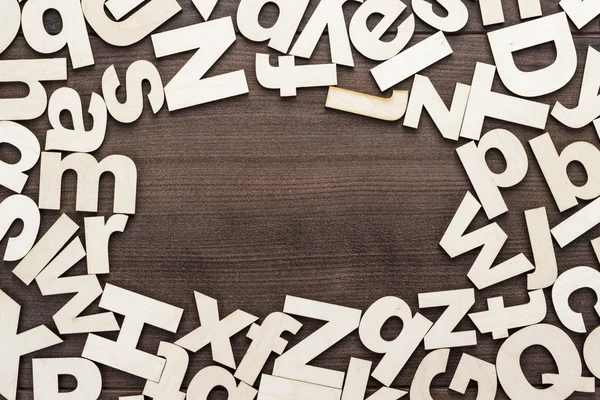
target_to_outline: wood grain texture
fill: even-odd
[[[327,89],[299,89],[297,98],[279,99],[279,93],[261,88],[255,78],[254,55],[258,52],[276,54],[265,45],[249,42],[241,36],[208,75],[245,68],[250,94],[171,113],[164,108],[154,116],[147,103],[140,121],[124,126],[109,118],[106,141],[93,155],[100,159],[112,154],[131,156],[138,168],[138,207],[123,233],[111,239],[111,274],[100,279],[186,309],[177,335],[146,327],[139,348],[155,353],[160,340],[174,341],[199,326],[193,298],[194,289],[219,300],[222,317],[239,308],[261,317],[282,309],[286,293],[366,310],[380,296],[399,296],[417,311],[417,293],[473,287],[465,276],[478,251],[451,260],[437,244],[466,191],[472,189],[454,150],[459,144],[442,139],[428,115],[422,118],[419,130],[405,129],[400,122],[383,122],[324,108]],[[544,132],[488,119],[484,131],[500,127],[511,130],[524,142],[530,162],[529,172],[521,184],[502,191],[510,212],[495,219],[509,236],[498,262],[523,252],[532,259],[523,211],[546,205],[551,228],[573,211],[560,215],[526,141]],[[68,85],[79,92],[87,109],[90,92],[101,93],[101,75],[113,63],[122,81],[128,65],[139,58],[156,63],[165,84],[189,58],[187,54],[155,60],[149,38],[126,49],[113,48],[95,37],[91,39],[97,65],[69,73]],[[447,102],[452,98],[455,82],[470,83],[476,61],[493,63],[485,34],[464,34],[448,37],[455,54],[424,71]],[[27,288],[10,272],[16,263],[4,263],[0,271],[0,287],[22,305],[21,331],[43,323],[55,330],[51,317],[69,299],[69,295],[42,297],[34,283]],[[313,364],[344,371],[351,356],[377,361],[380,357],[363,348],[356,332],[319,357]],[[574,80],[559,92],[539,99],[551,105],[557,100],[572,108],[578,99],[587,45],[600,46],[600,35],[576,36],[580,67]],[[598,227],[562,251],[556,246],[559,271],[578,265],[598,267],[589,240],[600,235]],[[376,65],[354,52],[356,68],[338,67],[339,87],[379,94],[368,69]],[[476,311],[485,310],[485,298],[503,295],[508,306],[528,301],[524,275],[477,293]],[[141,393],[143,380],[101,366],[105,392],[102,399]],[[547,128],[558,149],[580,139],[599,144],[592,126],[577,131],[565,128],[551,117]],[[556,370],[550,356],[539,349],[529,349],[521,359],[531,382],[541,383],[540,373]],[[448,371],[454,372],[462,350],[493,363],[501,341],[493,341],[490,335],[478,335],[479,346],[452,351]],[[80,356],[86,335],[65,336],[65,344],[35,353],[35,357]],[[66,212],[82,226],[85,213],[75,213],[75,174],[64,177],[62,212]],[[526,70],[551,63],[554,55],[550,46],[539,51],[519,54],[518,65]],[[586,290],[573,295],[571,304],[584,314],[587,323],[597,325],[600,319],[593,313],[594,295]],[[393,385],[407,389],[425,351],[420,346]],[[31,357],[22,358],[19,382],[20,398],[31,399]],[[99,215],[110,215],[112,208],[112,179],[102,177]],[[0,59],[37,58],[20,36]],[[205,348],[192,356],[184,388],[198,370],[210,363],[210,351]],[[185,11],[160,30],[199,21],[189,1],[181,1]],[[452,373],[434,379],[436,398],[463,398],[446,390]],[[47,116],[25,123],[44,144]],[[39,165],[31,174],[24,193],[37,201]],[[305,325],[296,337],[288,337],[293,345],[319,327],[317,322],[301,319]],[[238,364],[250,341],[240,334],[232,342]],[[327,38],[322,39],[311,62],[329,62]],[[469,2],[472,30],[481,33],[477,3]],[[215,16],[235,13],[234,1],[219,2]],[[41,232],[45,232],[61,213],[44,211]],[[3,97],[23,93],[18,85],[1,85]],[[560,325],[550,303],[546,322]],[[400,326],[392,322],[383,329],[392,338]],[[427,309],[420,312],[434,320],[442,311]],[[493,152],[489,161],[501,169],[503,161]],[[575,165],[571,175],[581,182],[585,175]],[[16,157],[14,149],[0,148],[9,160]],[[557,7],[555,0],[543,4],[546,13]],[[571,335],[581,351],[584,336]],[[392,89],[409,90],[412,79]],[[475,227],[486,224],[485,216],[478,216]],[[594,394],[575,394],[573,398],[595,398]],[[458,328],[475,329],[467,319]],[[62,84],[46,84],[49,94]],[[79,264],[72,273],[84,273],[85,265]],[[417,34],[411,43],[424,39],[428,34]],[[495,90],[507,92],[496,78]],[[5,250],[6,240],[0,242],[0,254]],[[513,2],[506,1],[507,16]],[[0,190],[0,200],[10,193]],[[21,230],[17,223],[10,232]],[[272,357],[265,370],[272,369]]]

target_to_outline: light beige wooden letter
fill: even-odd
[[[34,244],[38,234],[40,225],[40,213],[35,202],[28,197],[23,195],[12,195],[3,200],[0,204],[0,241],[4,238],[8,232],[12,224],[17,220],[21,220],[23,224],[23,228],[18,236],[9,238],[3,258],[6,261],[16,261],[21,259],[26,256]]]
[[[92,361],[82,358],[44,358],[42,359],[33,359],[33,392],[35,400],[97,400],[100,396],[102,389],[102,379],[99,368]],[[70,375],[76,379],[77,385],[74,390],[67,392],[60,391],[59,384],[59,376]]]
[[[413,316],[409,306],[401,299],[392,296],[382,298],[373,303],[364,314],[359,327],[359,336],[364,346],[376,353],[385,354],[371,375],[385,386],[390,386],[427,333],[433,324],[426,318],[418,313]],[[384,340],[381,336],[381,329],[387,320],[393,317],[399,317],[403,323],[403,328],[397,338],[391,341]]]
[[[107,274],[110,272],[109,259],[109,240],[113,233],[118,232],[123,232],[127,223],[129,217],[121,214],[111,216],[105,224],[105,217],[88,217],[84,219],[85,239],[87,254],[87,270],[89,274]]]
[[[39,209],[59,210],[61,206],[62,175],[68,170],[74,170],[77,175],[77,186],[76,211],[97,212],[98,208],[99,181],[102,174],[109,172],[114,175],[114,196],[113,213],[134,214],[135,210],[137,183],[137,168],[131,159],[122,155],[111,155],[98,162],[92,155],[85,153],[73,153],[62,159],[61,153],[51,152],[42,152],[39,197]]]
[[[443,17],[437,14],[433,9],[432,4],[424,0],[412,0],[412,8],[416,15],[426,23],[434,28],[444,32],[456,32],[462,29],[468,21],[468,11],[462,0],[437,0],[437,3],[446,10],[446,15]]]
[[[166,342],[161,342],[157,354],[167,360],[162,374],[158,383],[148,380],[145,385],[143,392],[144,395],[150,397],[155,400],[185,400],[186,394],[179,391],[189,364],[189,357],[186,350],[174,344]]]

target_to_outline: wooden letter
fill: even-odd
[[[102,388],[102,379],[99,368],[93,362],[83,358],[45,358],[43,359],[33,359],[33,391],[35,400],[97,400],[100,396]],[[61,392],[59,386],[59,376],[67,375],[72,376],[76,379],[77,385],[74,390],[67,392]]]
[[[0,60],[0,82],[21,82],[26,84],[28,88],[28,96],[21,98],[6,98],[0,99],[0,120],[29,120],[37,118],[43,114],[46,108],[47,102],[47,93],[40,81],[58,81],[67,79],[67,70],[66,59],[62,58],[54,59],[10,60]]]
[[[525,256],[521,253],[493,267],[492,266],[507,238],[506,234],[496,222],[469,233],[465,233],[481,207],[479,203],[470,192],[467,192],[441,240],[440,245],[452,259],[479,247],[483,246],[467,275],[475,285],[480,290],[534,269],[534,267]]]
[[[80,227],[65,214],[62,215],[43,236],[25,257],[20,262],[13,270],[14,274],[28,286],[67,243],[72,236],[77,232]]]
[[[483,25],[486,26],[505,22],[502,4],[502,0],[479,0],[479,3],[482,16]],[[526,19],[536,17],[542,15],[540,0],[518,0],[520,15],[521,19]]]
[[[373,303],[365,313],[360,323],[359,332],[361,341],[365,347],[376,353],[385,354],[371,375],[386,386],[390,386],[409,358],[421,342],[433,323],[417,312],[413,317],[409,306],[401,299],[394,297],[384,297]],[[403,328],[397,338],[391,341],[384,340],[381,336],[381,329],[386,321],[392,317],[399,317],[403,323]]]
[[[489,41],[500,78],[506,87],[515,94],[525,97],[535,97],[551,93],[565,86],[574,76],[577,66],[577,56],[568,21],[565,13],[559,13],[487,33]],[[546,42],[553,42],[557,52],[556,59],[552,65],[533,71],[522,71],[516,66],[513,56],[514,52],[535,47]]]
[[[76,0],[28,0],[23,7],[22,16],[22,24],[23,34],[28,44],[36,51],[43,54],[55,53],[68,45],[71,61],[74,69],[95,64],[80,1]],[[56,34],[49,34],[44,27],[43,16],[49,10],[56,10],[60,15],[62,30]]]
[[[230,338],[250,325],[255,322],[258,318],[241,310],[237,310],[222,320],[220,320],[217,300],[216,300],[198,292],[194,292],[196,304],[201,326],[177,341],[175,344],[195,353],[209,344],[211,345],[212,355],[213,360],[230,368],[236,369],[236,365],[230,341]]]
[[[468,315],[481,333],[491,333],[494,340],[508,337],[508,329],[518,328],[539,323],[545,318],[547,310],[546,302],[543,290],[540,289],[529,293],[530,303],[511,307],[505,307],[502,296],[487,299],[488,311],[479,312]]]
[[[271,352],[274,352],[281,355],[287,346],[288,342],[280,337],[283,332],[290,332],[295,335],[301,327],[303,325],[293,318],[285,314],[279,312],[275,312],[268,315],[263,322],[261,326],[253,324],[246,336],[253,340],[235,373],[236,378],[252,386],[258,377]]]
[[[558,208],[562,212],[578,205],[577,199],[590,200],[600,196],[600,150],[590,143],[581,141],[573,143],[564,148],[559,156],[549,134],[545,133],[529,141],[531,147],[546,181],[551,191]],[[577,186],[572,183],[567,173],[567,168],[570,163],[576,161],[585,168],[587,179],[585,185]]]
[[[471,88],[461,130],[461,137],[475,140],[479,140],[485,116],[540,129],[544,129],[547,121],[549,106],[541,103],[493,92],[491,90],[496,68],[495,66],[478,62],[476,66],[472,81]]]
[[[419,308],[427,308],[448,306],[446,310],[432,327],[424,338],[425,350],[430,350],[435,349],[477,345],[476,333],[474,330],[458,332],[452,332],[475,303],[474,289],[462,289],[439,292],[423,293],[418,294]]]
[[[600,223],[600,198],[597,198],[552,229],[551,232],[557,242],[561,248],[569,244]]]
[[[461,0],[436,0],[446,11],[447,15],[443,17],[434,12],[432,4],[424,0],[412,0],[412,8],[416,15],[429,25],[441,31],[448,32],[456,32],[460,30],[466,25],[469,15],[466,7]]]
[[[129,216],[118,214],[111,217],[105,222],[105,217],[88,217],[84,219],[85,239],[87,254],[87,268],[88,274],[107,274],[110,272],[109,259],[109,241],[112,234],[116,232],[123,232],[127,223]]]
[[[341,400],[363,400],[365,395],[372,364],[371,361],[364,360],[355,358],[351,358],[348,369],[344,386],[341,397]],[[407,394],[407,392],[401,390],[383,387],[366,399],[369,400],[397,400]]]
[[[583,349],[583,354],[586,365],[592,374],[596,377],[600,377],[600,327],[597,327],[589,334],[585,341]]]
[[[76,293],[74,297],[52,317],[60,334],[68,334],[113,331],[119,330],[119,326],[113,314],[109,312],[92,315],[78,316],[86,310],[102,293],[102,288],[98,279],[95,275],[87,275],[60,277],[86,256],[81,240],[77,237],[38,274],[35,280],[43,296]]]
[[[340,400],[341,390],[329,387],[316,385],[310,383],[293,380],[262,374],[258,395],[258,400]]]
[[[349,33],[353,45],[361,54],[370,59],[378,61],[384,61],[398,54],[407,44],[412,37],[415,29],[415,22],[414,15],[410,14],[402,23],[398,25],[396,37],[389,41],[382,41],[381,38],[406,8],[405,4],[398,0],[370,0],[363,3],[353,15],[349,27]],[[383,16],[374,29],[370,30],[367,25],[367,21],[371,15],[381,15]]]
[[[557,276],[557,263],[545,207],[525,211],[525,215],[535,267],[535,271],[527,276],[527,290],[543,289],[552,286],[556,280]]]
[[[438,129],[444,138],[452,140],[458,140],[470,91],[470,86],[459,83],[456,84],[453,100],[450,108],[447,108],[428,77],[416,74],[414,78],[410,97],[403,124],[405,126],[417,129],[419,125],[420,120],[423,109],[426,109]]]
[[[332,86],[329,89],[325,106],[334,109],[387,121],[395,121],[400,119],[405,113],[408,101],[408,91],[393,91],[391,98],[383,98]]]
[[[110,12],[116,21],[120,20],[126,15],[132,11],[145,1],[143,0],[106,0],[105,6]]]
[[[579,266],[568,270],[562,273],[554,285],[552,291],[552,302],[558,317],[564,326],[573,332],[584,333],[587,331],[581,313],[574,312],[569,305],[569,298],[572,293],[582,288],[587,288],[591,289],[595,292],[597,299],[600,294],[600,272],[592,268],[583,266]],[[600,316],[600,302],[597,302],[594,308]]]
[[[241,34],[248,39],[252,41],[259,42],[269,40],[268,46],[283,53],[287,53],[299,25],[310,0],[241,0],[238,7],[236,21]],[[279,11],[277,19],[272,26],[265,28],[259,22],[259,15],[264,6],[269,3],[274,3],[277,7]]]
[[[568,109],[559,102],[557,102],[552,110],[551,115],[553,116],[564,125],[573,128],[582,128],[596,119],[600,116],[600,78],[596,72],[600,67],[600,53],[590,46],[588,49],[585,68],[580,93],[578,106],[573,109]]]
[[[305,382],[342,389],[345,373],[307,365],[307,363],[316,358],[326,350],[358,328],[362,312],[359,310],[290,296],[286,296],[284,307],[284,313],[320,320],[328,322],[307,338],[286,352],[275,360],[273,375]]]
[[[16,261],[21,259],[26,256],[34,244],[39,231],[40,221],[40,213],[34,201],[23,195],[13,195],[8,197],[0,203],[0,241],[4,238],[12,224],[17,220],[21,220],[23,224],[23,228],[17,237],[9,237],[3,259],[6,261]]]
[[[19,30],[21,23],[21,9],[17,0],[0,0],[0,8],[2,11],[2,19],[0,25],[0,53],[2,53],[14,40]]]
[[[450,349],[438,349],[426,355],[421,362],[412,380],[410,388],[410,400],[433,400],[430,391],[431,382],[436,375],[444,373],[446,370]]]
[[[40,155],[40,146],[37,138],[29,129],[17,123],[9,121],[0,121],[0,144],[5,143],[15,147],[20,152],[20,158],[18,162],[14,164],[10,164],[0,161],[0,185],[1,185],[16,193],[21,193],[29,177],[24,173],[34,167],[39,159]]]
[[[537,324],[523,329],[511,335],[502,345],[498,353],[496,363],[497,372],[500,384],[510,399],[547,400],[563,400],[567,398],[575,391],[589,390],[594,388],[593,378],[583,378],[581,360],[576,347],[568,335],[557,327],[547,324]],[[521,354],[528,348],[535,345],[544,347],[550,352],[558,367],[558,374],[542,374],[542,382],[553,385],[545,388],[537,388],[531,385],[523,374],[520,363]]]
[[[600,3],[593,0],[562,0],[559,4],[579,30],[581,29],[599,15],[600,15]]]
[[[528,159],[524,148],[518,138],[509,131],[502,129],[496,129],[485,134],[477,145],[472,141],[460,147],[456,150],[463,166],[483,207],[488,219],[492,219],[508,211],[499,188],[507,188],[517,185],[526,175],[528,168]],[[500,151],[506,162],[506,169],[500,174],[492,172],[487,164],[485,157],[487,152],[492,149]]]
[[[187,392],[187,400],[208,400],[212,390],[218,387],[224,387],[228,394],[227,400],[253,400],[256,396],[257,391],[253,388],[241,381],[239,387],[230,372],[221,367],[215,366],[210,366],[201,370],[196,374],[191,382]]]
[[[143,109],[143,96],[142,87],[143,81],[148,81],[151,88],[148,97],[154,115],[160,110],[164,103],[165,95],[163,90],[162,81],[159,72],[153,64],[144,60],[138,60],[131,64],[127,69],[126,78],[127,98],[125,103],[120,103],[117,99],[116,92],[121,84],[113,64],[104,73],[102,79],[102,89],[107,108],[113,118],[122,123],[130,123],[136,121],[141,116]]]
[[[46,209],[59,210],[61,205],[61,198],[62,176],[66,170],[74,170],[77,174],[77,186],[76,211],[97,212],[98,206],[98,196],[100,176],[105,173],[109,172],[115,176],[113,213],[134,214],[135,210],[137,183],[137,168],[131,159],[122,155],[111,155],[98,162],[92,155],[85,153],[73,153],[62,159],[61,153],[51,152],[42,152],[39,197],[39,209]]]
[[[157,355],[164,357],[166,362],[163,372],[158,383],[148,380],[145,385],[143,392],[144,395],[150,397],[155,400],[185,400],[186,394],[179,391],[181,387],[189,362],[189,357],[187,353],[183,348],[168,342],[161,342],[158,351]]]
[[[453,52],[442,31],[440,31],[388,60],[371,69],[372,74],[381,91],[384,91],[401,82],[431,65],[450,55]]]
[[[89,334],[83,351],[82,356],[91,360],[155,382],[159,382],[165,363],[164,359],[141,351],[136,349],[144,324],[148,324],[172,332],[176,332],[183,313],[182,309],[121,288],[107,283],[100,301],[100,307],[125,316],[118,338],[116,342],[104,338],[94,334]]]
[[[34,352],[63,342],[63,341],[44,325],[40,325],[27,331],[17,334],[20,312],[20,305],[13,300],[0,289],[0,361],[0,395],[4,396],[7,400],[16,400],[18,375],[20,362],[20,356]]]
[[[269,55],[256,53],[256,73],[257,79],[261,86],[270,89],[280,89],[280,97],[296,96],[296,89],[303,87],[333,86],[337,85],[337,73],[335,64],[301,65],[296,67],[294,56],[278,56],[279,63],[279,67],[272,67],[269,62]]]
[[[147,36],[181,10],[180,6],[176,0],[151,0],[126,19],[121,21],[113,21],[105,14],[104,7],[105,0],[82,0],[81,3],[84,14],[87,21],[97,34],[106,42],[115,46],[128,46],[141,40]]]
[[[249,92],[244,70],[240,70],[202,79],[207,72],[236,40],[235,33],[231,17],[226,17],[173,30],[153,35],[152,40],[156,57],[159,58],[196,49],[199,49],[164,88],[166,98],[169,111],[173,111],[239,95]]]
[[[46,141],[45,150],[54,150],[78,152],[91,152],[97,150],[103,142],[105,137],[107,120],[107,110],[104,101],[100,95],[92,92],[88,113],[92,115],[94,124],[90,131],[85,131],[82,108],[81,99],[78,93],[72,89],[67,87],[63,87],[56,90],[51,96],[48,107],[48,116],[53,129],[48,130],[46,134]],[[72,118],[74,129],[68,129],[63,126],[60,120],[60,114],[64,111],[68,111]]]
[[[332,63],[353,67],[354,65],[351,48],[342,7],[347,0],[321,0],[317,6],[310,19],[300,34],[290,53],[292,55],[305,58],[310,58],[319,40],[325,29],[327,29],[329,40]],[[364,0],[354,0],[362,3]]]
[[[496,396],[498,382],[497,378],[495,365],[471,356],[469,354],[463,353],[452,380],[449,386],[450,390],[465,394],[470,380],[477,382],[477,396],[476,400],[494,400]]]

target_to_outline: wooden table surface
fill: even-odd
[[[473,287],[466,274],[478,251],[450,260],[438,243],[466,191],[472,189],[454,150],[461,144],[443,139],[425,112],[418,130],[404,128],[401,122],[382,122],[323,108],[328,88],[299,89],[297,97],[281,99],[278,92],[260,87],[255,77],[254,58],[257,52],[276,54],[263,43],[252,43],[239,34],[236,42],[208,73],[213,75],[245,68],[250,94],[170,113],[165,107],[153,116],[146,99],[143,117],[128,126],[109,119],[106,141],[93,155],[100,159],[115,153],[131,157],[138,169],[137,214],[128,221],[125,233],[114,236],[110,246],[111,274],[100,279],[186,309],[177,335],[146,326],[139,347],[154,354],[161,340],[174,341],[198,326],[193,290],[218,298],[222,317],[239,308],[263,318],[273,311],[281,311],[286,293],[366,310],[371,303],[383,296],[400,296],[417,312],[417,293]],[[518,186],[502,191],[510,211],[495,220],[509,235],[498,262],[521,252],[532,259],[523,211],[545,205],[552,227],[573,211],[560,215],[527,142],[544,131],[487,119],[484,131],[500,127],[510,130],[524,142],[529,158],[529,173]],[[149,37],[128,48],[111,47],[90,31],[96,65],[70,72],[66,85],[79,91],[86,109],[92,92],[101,93],[101,76],[113,63],[122,81],[128,64],[143,58],[156,64],[166,84],[193,52],[156,60]],[[456,82],[470,83],[476,61],[493,63],[485,32],[501,26],[483,29],[477,3],[465,0],[471,18],[463,31],[447,38],[455,53],[424,71],[449,105]],[[16,263],[6,263],[0,270],[0,288],[22,305],[20,331],[43,323],[56,330],[51,317],[72,295],[42,297],[35,283],[27,287],[10,272]],[[465,397],[446,389],[463,350],[492,363],[502,341],[479,333],[477,346],[452,350],[447,373],[434,379],[432,391],[436,399],[475,398],[475,385]],[[587,46],[600,46],[600,25],[596,19],[574,37],[580,59],[577,75],[564,89],[538,100],[550,104],[558,100],[570,108],[577,104]],[[355,332],[313,362],[317,365],[345,371],[351,356],[377,361],[381,358],[365,349]],[[598,227],[563,250],[555,246],[560,272],[579,265],[598,267],[589,240],[600,235]],[[354,51],[356,68],[338,67],[338,86],[375,94],[379,93],[369,71],[375,64]],[[475,311],[485,310],[487,297],[503,295],[508,306],[528,302],[525,276],[521,276],[476,293]],[[101,365],[105,399],[141,393],[145,381]],[[530,382],[541,384],[541,373],[557,371],[550,355],[541,348],[530,348],[521,359]],[[565,128],[550,116],[547,128],[558,149],[581,139],[597,144],[599,139],[591,126],[577,131]],[[87,335],[68,335],[63,344],[35,353],[34,357],[80,356]],[[518,65],[524,69],[541,67],[554,61],[554,48],[544,45],[539,50],[517,54]],[[62,210],[81,224],[86,213],[75,213],[75,174],[70,172],[64,178]],[[588,324],[600,323],[593,310],[596,299],[591,291],[582,290],[570,299],[575,310],[582,311]],[[157,31],[162,31],[203,21],[189,0],[179,0],[184,10]],[[19,398],[32,399],[31,355],[22,358],[19,376]],[[396,380],[393,387],[407,389],[425,351],[420,346]],[[39,58],[20,35],[0,59]],[[112,214],[112,178],[102,177],[99,215]],[[184,389],[197,371],[211,363],[208,347],[192,355]],[[221,0],[211,18],[236,15],[238,0]],[[46,116],[25,123],[44,144],[49,122]],[[310,63],[329,62],[328,38],[323,36]],[[24,193],[38,201],[39,165],[32,171]],[[505,0],[506,26],[519,22],[516,0]],[[319,327],[318,322],[300,319],[305,325],[296,337],[288,337],[293,345]],[[250,341],[241,333],[233,341],[238,364]],[[410,47],[434,31],[419,21]],[[61,213],[43,210],[41,233],[46,231]],[[2,97],[24,93],[19,85],[2,84]],[[558,0],[543,0],[544,15],[559,12]],[[384,327],[385,337],[394,337],[401,324],[393,320]],[[581,168],[574,164],[568,171],[577,182],[586,180]],[[503,159],[492,151],[487,159],[496,169],[502,169]],[[549,301],[546,322],[561,326]],[[261,15],[265,22],[275,19],[276,7],[268,7]],[[434,320],[442,313],[438,308],[418,311]],[[4,146],[4,159],[17,158],[17,153]],[[344,5],[348,21],[358,3]],[[58,30],[57,17],[50,14],[47,26]],[[580,350],[585,336],[570,334]],[[458,328],[476,329],[467,317]],[[64,83],[45,84],[49,94]],[[488,223],[482,212],[473,227]],[[312,0],[302,27],[318,2]],[[572,398],[595,398],[595,394],[575,394]],[[74,379],[63,379],[66,389],[75,385]],[[395,88],[410,89],[412,78]],[[495,90],[507,93],[496,77]],[[82,262],[72,273],[85,273]],[[15,223],[10,233],[22,229]],[[10,194],[3,188],[1,200]],[[497,398],[507,398],[500,390]],[[265,369],[272,367],[273,356]]]

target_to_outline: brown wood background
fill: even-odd
[[[418,130],[404,128],[400,122],[387,123],[323,108],[327,88],[300,89],[296,98],[281,99],[278,92],[261,88],[255,78],[254,57],[257,52],[276,54],[263,43],[252,43],[239,34],[236,42],[208,75],[245,68],[250,94],[171,113],[165,107],[153,116],[146,101],[144,115],[134,124],[122,125],[109,118],[106,141],[94,155],[99,159],[115,153],[132,157],[138,168],[138,213],[129,221],[124,234],[114,236],[110,246],[111,274],[100,279],[186,309],[177,335],[146,326],[139,347],[154,354],[161,340],[173,341],[199,326],[193,296],[194,289],[218,299],[222,317],[239,308],[261,317],[282,309],[286,293],[366,310],[379,297],[391,295],[404,299],[417,312],[417,293],[473,287],[465,276],[478,251],[451,260],[437,244],[470,184],[454,151],[461,143],[444,140],[425,113]],[[523,141],[531,161],[528,175],[518,186],[503,191],[510,212],[495,219],[510,236],[497,261],[522,252],[532,259],[522,211],[545,205],[552,227],[562,220],[526,141],[544,132],[488,119],[484,131],[499,127],[509,129]],[[90,31],[96,65],[70,72],[67,84],[82,95],[86,109],[91,91],[101,93],[101,76],[114,63],[122,82],[128,65],[141,58],[157,64],[165,85],[193,53],[155,60],[150,37],[126,49],[109,46]],[[493,63],[486,37],[483,29],[477,3],[465,0],[471,19],[463,31],[448,38],[455,54],[424,71],[449,105],[456,82],[470,83],[476,61]],[[72,295],[42,297],[36,285],[26,286],[10,273],[16,263],[5,263],[0,270],[0,287],[22,305],[20,331],[44,323],[56,331],[51,317]],[[493,341],[490,335],[478,335],[478,346],[452,350],[448,372],[434,379],[432,392],[436,399],[476,398],[475,385],[465,397],[446,389],[463,351],[493,363],[501,341]],[[538,101],[576,106],[587,46],[600,46],[600,25],[596,20],[574,35],[580,60],[577,75],[567,87]],[[351,356],[377,361],[381,358],[363,347],[356,332],[313,362],[317,365],[344,371]],[[368,70],[376,64],[354,52],[356,68],[338,67],[339,86],[375,94],[379,92]],[[579,265],[598,266],[588,241],[600,235],[598,227],[563,250],[556,248],[560,271]],[[101,365],[105,400],[141,393],[145,381]],[[524,275],[476,293],[477,303],[473,311],[486,310],[486,298],[503,294],[507,306],[528,302]],[[541,383],[540,373],[557,371],[550,355],[541,348],[530,348],[523,354],[522,365],[532,383]],[[597,145],[598,137],[591,126],[577,131],[565,128],[550,116],[547,128],[559,150],[573,141],[586,140]],[[69,335],[61,345],[35,353],[34,357],[80,356],[87,335]],[[517,54],[518,65],[525,70],[552,63],[555,49],[544,45],[538,50]],[[84,213],[75,213],[75,174],[70,172],[63,180],[63,210],[83,226]],[[589,328],[600,321],[593,311],[594,293],[584,290],[571,297],[573,309],[583,311]],[[184,10],[158,30],[161,31],[203,21],[189,0],[179,0]],[[32,399],[31,355],[22,358],[19,380],[19,398]],[[418,349],[396,380],[394,386],[407,390],[425,350]],[[0,59],[39,58],[20,35]],[[198,370],[210,364],[210,350],[206,348],[192,355],[184,389]],[[102,177],[100,215],[112,214],[112,179]],[[37,135],[43,147],[49,123],[46,116],[23,123]],[[221,0],[211,18],[236,14],[238,0]],[[33,169],[24,193],[37,200],[40,166]],[[324,36],[310,63],[329,62],[328,39]],[[505,0],[506,26],[519,22],[516,0]],[[303,318],[304,327],[296,337],[288,337],[292,345],[315,330],[320,324]],[[250,340],[240,334],[233,341],[238,364]],[[410,47],[434,31],[420,21]],[[2,97],[24,94],[20,85],[1,84]],[[44,210],[41,232],[45,232],[60,214]],[[558,0],[543,0],[544,14],[559,12]],[[583,182],[586,174],[575,164],[568,171],[575,181]],[[60,19],[50,13],[46,22],[50,30],[60,29]],[[275,19],[276,7],[269,7],[260,15],[266,23]],[[383,330],[391,338],[401,325],[393,320]],[[15,150],[2,146],[2,159],[17,159]],[[561,326],[549,302],[547,322]],[[503,159],[492,151],[489,162],[502,169]],[[442,311],[427,309],[418,311],[435,320]],[[460,329],[475,329],[468,317],[459,325]],[[570,334],[580,350],[585,336]],[[346,3],[347,21],[358,3]],[[65,82],[46,84],[49,94]],[[319,2],[312,0],[303,25]],[[475,227],[486,225],[485,216],[479,215]],[[572,398],[595,398],[595,394],[575,394]],[[71,273],[84,273],[86,265],[80,264]],[[71,389],[76,382],[65,378],[63,386]],[[397,86],[410,90],[411,79]],[[497,79],[495,90],[507,92]],[[21,229],[18,223],[11,228],[13,235]],[[11,194],[2,188],[1,200]],[[4,252],[6,240],[1,241],[0,253]],[[264,370],[269,373],[273,358]],[[507,398],[500,390],[497,398]],[[224,398],[223,392],[211,397]]]

